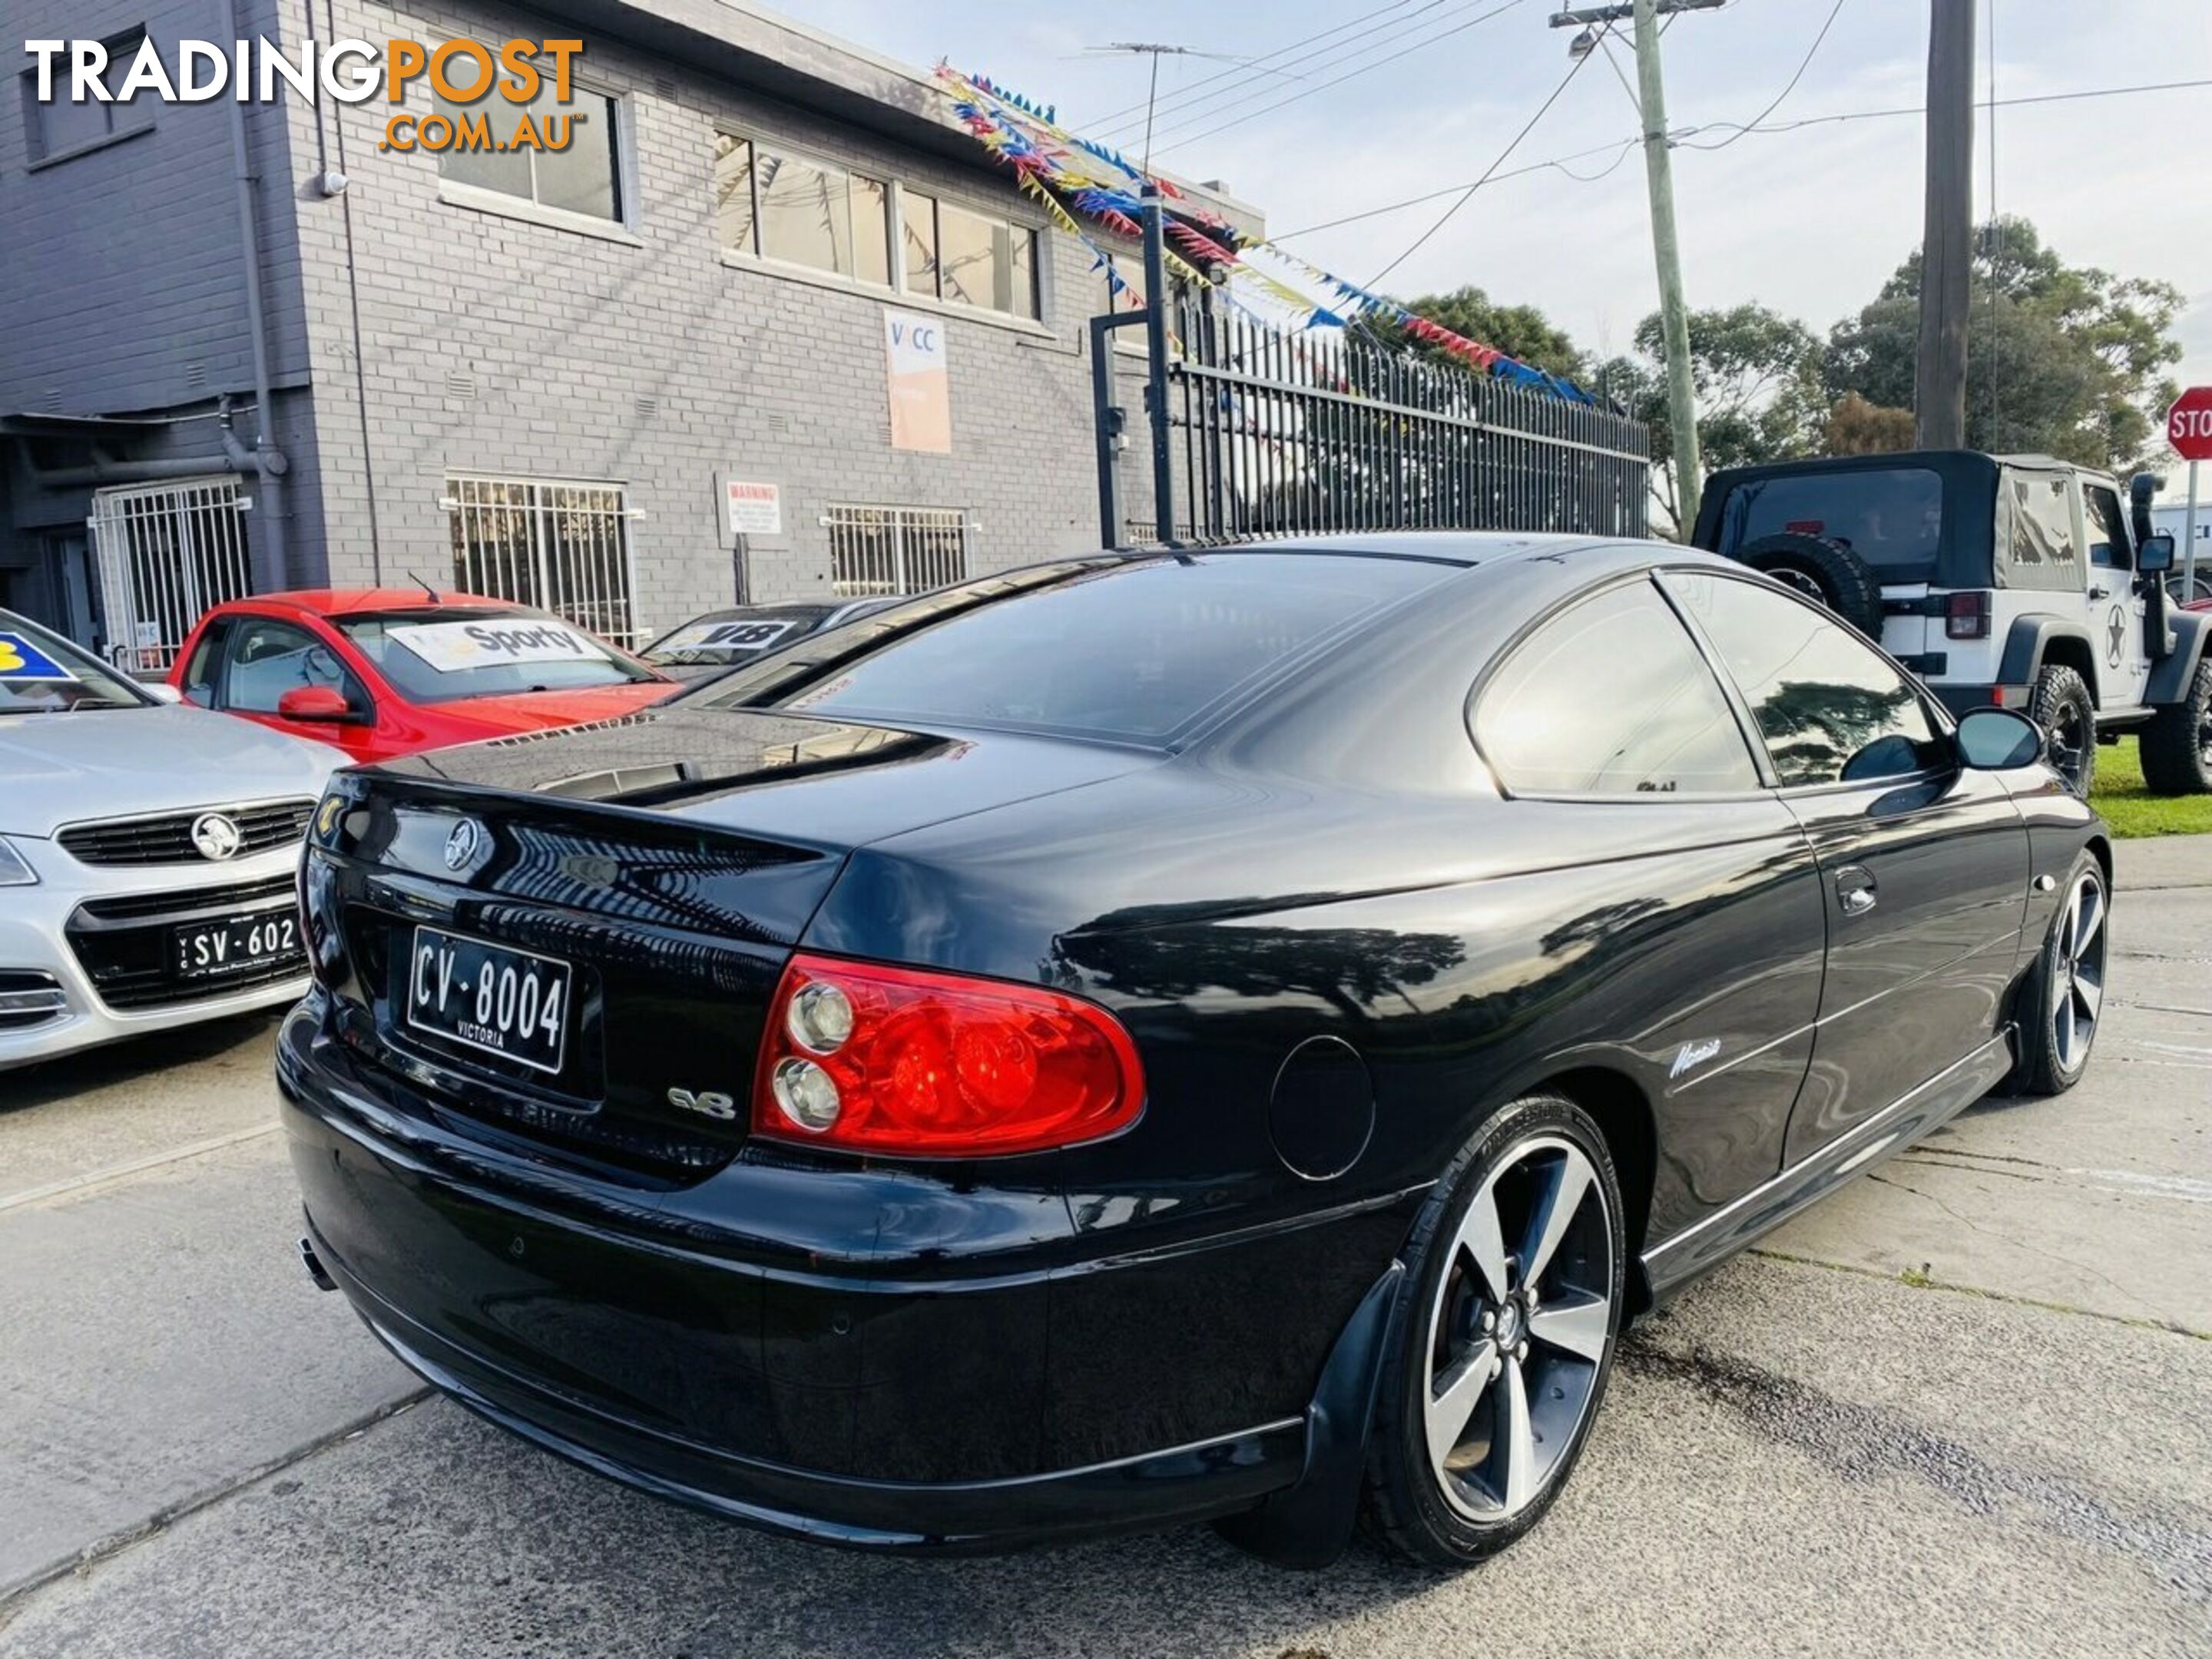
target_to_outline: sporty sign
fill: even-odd
[[[282,1030],[276,1064],[313,1266],[405,1364],[489,1419],[595,1470],[747,1523],[853,1547],[976,1551],[1204,1518],[1272,1559],[1316,1565],[1342,1550],[1362,1510],[1394,1552],[1449,1565],[1499,1549],[1537,1522],[1571,1475],[1601,1402],[1624,1325],[1778,1223],[1997,1087],[2055,1094],[2089,1066],[2105,996],[2110,852],[2101,821],[2063,786],[2032,721],[1990,706],[1957,718],[1831,612],[1729,561],[1674,546],[1555,537],[1425,535],[1072,558],[904,600],[634,718],[340,774],[301,874],[317,982]],[[493,851],[449,869],[451,837],[481,814],[498,827]]]

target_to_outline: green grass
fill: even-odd
[[[2165,797],[2150,794],[2142,779],[2136,737],[2126,736],[2114,747],[2100,747],[2091,803],[2105,816],[2117,838],[2134,838],[2173,835],[2212,833],[2212,795]]]

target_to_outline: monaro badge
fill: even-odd
[[[1668,1074],[1670,1080],[1680,1078],[1685,1073],[1714,1058],[1718,1053],[1722,1045],[1720,1040],[1717,1038],[1699,1042],[1685,1043],[1678,1052]]]
[[[443,860],[448,870],[458,873],[470,867],[489,844],[489,832],[477,820],[465,817],[454,824],[445,842]]]

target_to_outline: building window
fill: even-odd
[[[966,580],[968,523],[962,509],[832,504],[826,515],[831,542],[833,591],[840,596],[858,597],[917,593]]]
[[[484,120],[496,146],[511,143],[526,116],[539,136],[565,130],[566,143],[558,150],[528,145],[517,149],[451,147],[439,153],[441,178],[451,183],[518,198],[551,210],[596,220],[623,222],[627,210],[623,185],[623,141],[620,100],[572,84],[568,102],[559,101],[550,74],[534,100],[519,106],[497,97],[460,105],[433,94],[436,113],[455,123],[456,131]],[[547,125],[566,119],[565,129]]]
[[[902,191],[902,248],[906,290],[1034,320],[1038,318],[1036,231],[1004,218],[978,213],[908,188]]]
[[[619,483],[455,476],[447,480],[445,505],[450,515],[453,584],[462,591],[545,609],[617,643],[631,644],[637,637],[629,545],[625,489]]]
[[[150,128],[158,105],[152,94],[125,102],[76,101],[70,95],[75,76],[65,61],[57,60],[53,73],[52,101],[39,101],[37,70],[26,71],[21,79],[27,138],[32,161],[44,161]],[[147,35],[142,27],[102,40],[108,60],[100,79],[112,96],[118,94]]]
[[[889,187],[880,180],[763,148],[747,138],[717,135],[715,168],[717,233],[723,248],[793,264],[881,286],[890,285]]]

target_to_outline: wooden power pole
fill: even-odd
[[[1686,306],[1682,287],[1659,46],[1658,9],[1655,0],[1634,0],[1633,25],[1650,209],[1663,329],[1678,507],[1678,533],[1686,541],[1696,524],[1702,491],[1702,464]]]
[[[1580,27],[1583,32],[1570,49],[1577,56],[1601,48],[1601,31],[1621,21],[1632,21],[1642,131],[1668,390],[1669,423],[1672,430],[1679,534],[1686,540],[1694,527],[1702,494],[1702,465],[1686,304],[1681,276],[1659,45],[1660,19],[1680,12],[1717,9],[1726,0],[1632,0],[1632,3],[1564,10],[1550,18],[1552,27]]]
[[[1931,0],[1926,123],[1925,202],[1916,383],[1916,442],[1923,449],[1964,447],[1966,442],[1966,380],[1972,243],[1973,64],[1976,0]]]

